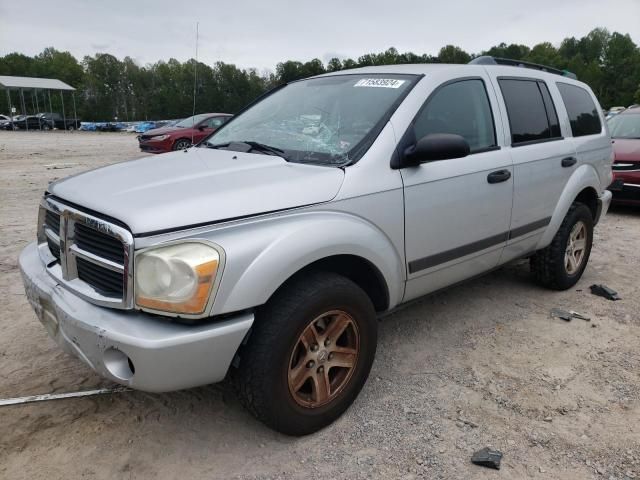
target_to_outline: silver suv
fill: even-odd
[[[328,425],[346,410],[366,382],[376,351],[377,316],[416,298],[490,270],[515,259],[529,258],[534,279],[547,287],[566,290],[579,280],[588,262],[595,225],[610,205],[612,148],[602,112],[590,87],[553,69],[506,66],[491,58],[482,58],[473,65],[399,65],[348,70],[291,83],[264,96],[194,148],[101,168],[51,184],[41,201],[37,241],[24,248],[19,261],[29,299],[44,326],[61,347],[110,380],[139,389],[158,393],[221,381],[228,373],[247,409],[271,427],[291,435],[307,434]]]

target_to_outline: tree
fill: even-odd
[[[184,62],[174,59],[143,66],[128,57],[121,60],[106,53],[84,57],[80,62],[69,53],[49,47],[33,57],[14,52],[0,58],[0,75],[28,76],[58,78],[77,88],[76,97],[79,115],[85,120],[111,120],[115,117],[127,120],[158,119],[185,117],[193,112],[195,86],[196,112],[213,111],[235,113],[267,90],[281,84],[315,75],[366,66],[414,63],[467,63],[473,55],[453,45],[445,45],[435,57],[427,53],[400,52],[393,46],[381,52],[366,53],[357,58],[331,58],[326,65],[317,58],[306,61],[289,60],[278,63],[274,72],[267,71],[260,74],[254,69],[241,69],[232,64],[220,62],[210,65],[190,59]],[[529,49],[527,45],[499,43],[480,54],[533,62],[569,70],[577,74],[578,78],[590,85],[604,106],[627,105],[640,101],[640,50],[630,36],[597,27],[582,38],[567,37],[557,46],[545,41]],[[25,92],[28,110],[48,106],[40,93],[31,97]],[[60,111],[59,95],[52,95],[53,111]],[[0,111],[7,111],[6,95],[0,95]]]
[[[441,48],[438,54],[438,60],[440,63],[461,64],[465,64],[471,60],[472,56],[460,48],[456,46],[450,45]]]

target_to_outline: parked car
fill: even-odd
[[[97,129],[97,124],[94,122],[81,122],[81,124],[79,128],[79,130],[86,131],[96,131]]]
[[[173,126],[167,126],[146,131],[143,135],[138,136],[139,145],[141,150],[150,153],[163,153],[175,150],[179,150],[187,148],[201,140],[212,133],[229,119],[232,115],[219,113],[206,113],[193,116],[183,120],[177,123]]]
[[[149,130],[156,128],[156,122],[142,122],[137,125],[135,129],[135,133],[143,133]]]
[[[115,132],[123,130],[127,127],[123,122],[105,122],[101,123],[96,123],[96,131],[109,132]]]
[[[55,128],[61,130],[75,130],[80,128],[81,124],[80,119],[71,117],[63,117],[60,113],[45,112],[38,115],[40,122],[45,130],[47,130]]]
[[[376,352],[378,316],[421,296],[488,271],[513,260],[529,257],[534,280],[549,288],[563,291],[576,285],[588,263],[595,227],[610,205],[612,146],[597,99],[586,84],[550,71],[499,65],[498,60],[484,58],[482,65],[399,65],[353,69],[291,83],[265,96],[192,149],[108,166],[51,183],[40,205],[37,241],[24,248],[19,260],[27,296],[43,325],[60,346],[112,381],[150,392],[177,390],[220,381],[229,373],[240,399],[254,415],[276,430],[293,435],[309,434],[331,423],[349,407],[366,381]]]
[[[615,203],[640,206],[640,107],[631,107],[608,121],[609,130],[613,139],[613,148],[615,159],[613,166],[613,182],[609,188],[613,193],[613,199]]]
[[[19,130],[36,130],[49,129],[46,121],[42,119],[37,115],[21,115],[14,117],[13,122],[14,129]]]
[[[12,124],[11,117],[3,115],[0,115],[0,130],[11,130],[12,128]]]

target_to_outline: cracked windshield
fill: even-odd
[[[207,147],[278,155],[292,162],[340,165],[357,160],[368,148],[386,122],[396,103],[412,84],[415,77],[410,75],[363,75],[330,76],[292,83],[270,95],[243,113],[210,137],[202,145]]]

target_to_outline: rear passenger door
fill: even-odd
[[[578,165],[591,164],[597,171],[601,182],[606,186],[610,179],[611,157],[611,141],[603,126],[603,119],[597,106],[597,100],[592,92],[580,86],[564,82],[557,82],[556,85],[561,95],[569,119],[573,145],[577,155]]]
[[[405,293],[405,301],[473,276],[496,266],[505,244],[509,225],[512,200],[511,158],[498,145],[494,114],[496,107],[496,98],[485,76],[459,79],[442,84],[431,93],[403,136],[399,146],[402,149],[428,134],[445,133],[461,135],[470,144],[471,152],[468,157],[430,162],[401,170],[405,199],[405,243],[408,277]]]
[[[574,168],[576,161],[576,153],[572,142],[564,138],[566,134],[562,129],[556,106],[560,100],[555,89],[550,89],[546,82],[541,79],[523,77],[504,77],[498,76],[493,78],[496,89],[501,95],[500,101],[506,118],[508,151],[513,161],[514,177],[514,190],[512,216],[507,245],[500,263],[511,260],[529,252],[535,247],[550,221],[561,194]]]

